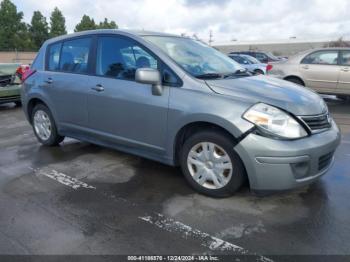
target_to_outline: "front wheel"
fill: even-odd
[[[264,72],[262,70],[258,69],[257,69],[253,72],[257,75],[264,75]]]
[[[32,123],[34,132],[36,136],[40,143],[47,146],[53,146],[57,145],[64,140],[64,137],[59,135],[57,132],[57,128],[54,120],[50,111],[47,106],[46,106],[42,104],[37,104],[34,108],[32,112]]]
[[[212,197],[224,197],[232,195],[235,192],[242,186],[245,176],[245,170],[242,162],[234,149],[235,144],[232,138],[219,131],[203,131],[193,135],[188,139],[185,142],[181,151],[181,164],[182,170],[187,180],[192,187],[199,192]]]
[[[342,100],[346,100],[345,101],[350,99],[350,96],[344,95],[336,95],[337,98]]]

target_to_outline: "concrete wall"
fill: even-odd
[[[277,55],[286,56],[290,56],[295,54],[299,52],[315,48],[322,48],[330,42],[304,42],[292,43],[259,43],[243,44],[235,43],[222,45],[213,43],[213,47],[226,54],[235,51],[259,50],[273,53]]]
[[[36,52],[0,52],[0,63],[10,63],[17,62],[25,64],[31,64],[34,59],[36,55]]]

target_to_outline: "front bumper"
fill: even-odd
[[[327,172],[333,161],[333,154],[340,142],[341,137],[339,129],[332,119],[332,125],[330,129],[324,132],[312,135],[308,137],[296,140],[277,140],[260,136],[252,133],[245,137],[235,148],[236,151],[240,156],[245,166],[248,175],[250,186],[253,191],[275,191],[286,190],[306,185],[314,181]]]
[[[21,99],[20,95],[21,91],[21,85],[17,84],[12,84],[14,85],[9,85],[4,87],[0,87],[0,104],[4,103],[13,102],[19,102]]]

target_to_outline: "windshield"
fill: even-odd
[[[180,37],[156,36],[144,36],[145,39],[156,45],[160,48],[188,73],[195,77],[202,78],[219,78],[229,74],[233,74],[245,70],[239,64],[220,52],[199,41],[188,38]]]
[[[242,55],[244,58],[251,62],[251,64],[260,64],[261,62],[255,58],[251,56],[247,55]]]

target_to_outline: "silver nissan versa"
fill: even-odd
[[[120,150],[175,166],[180,165],[184,175],[191,186],[199,192],[216,197],[228,196],[238,190],[247,178],[252,191],[269,191],[284,190],[306,185],[322,176],[331,166],[334,153],[340,141],[340,133],[323,100],[319,95],[301,86],[282,80],[259,75],[254,77],[230,58],[199,41],[173,35],[143,31],[98,30],[78,33],[48,40],[41,48],[30,70],[25,73],[22,94],[23,108],[38,140],[46,146],[58,145],[67,136]]]

